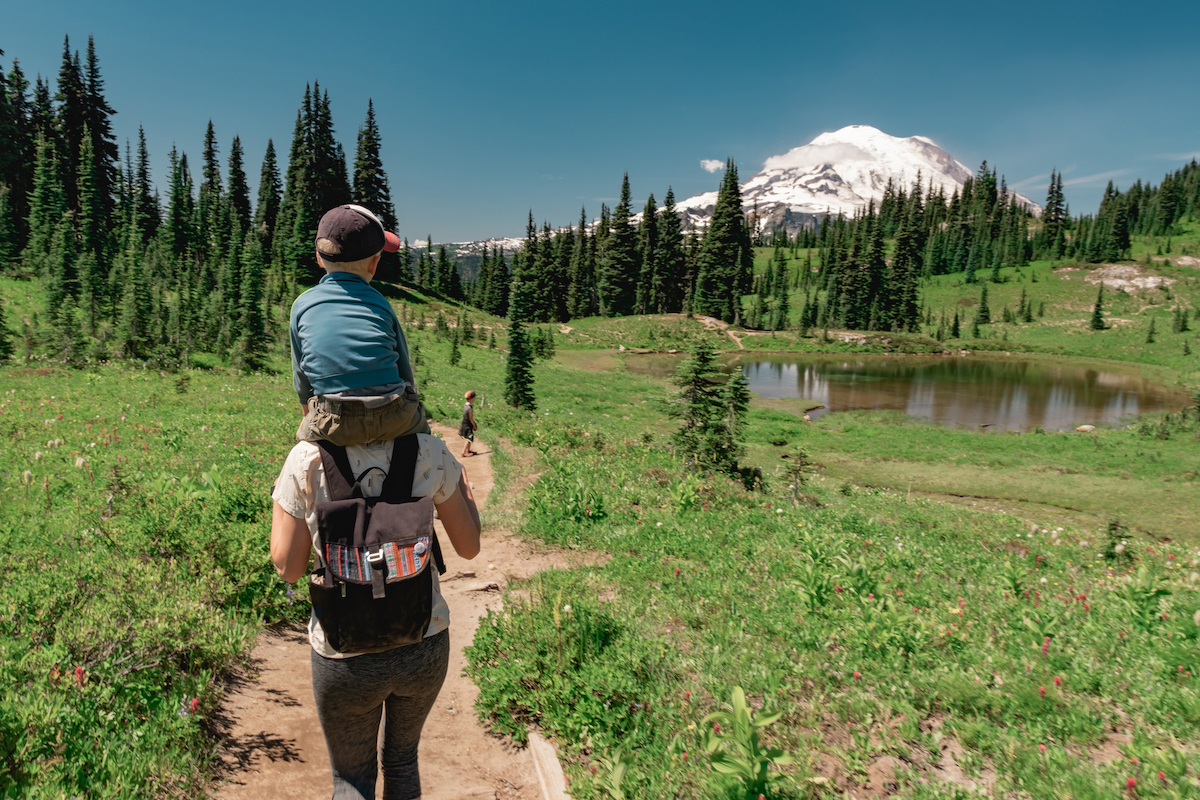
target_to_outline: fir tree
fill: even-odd
[[[139,125],[136,169],[130,188],[133,194],[131,202],[137,212],[141,228],[141,237],[144,244],[157,233],[161,220],[161,214],[152,184],[150,170],[150,160],[143,127]]]
[[[643,209],[643,217],[638,231],[637,248],[637,259],[640,264],[636,288],[635,314],[646,314],[654,312],[654,287],[656,283],[654,272],[658,259],[659,238],[657,205],[652,192]]]
[[[656,252],[656,263],[653,270],[652,311],[658,313],[678,312],[683,309],[684,289],[683,284],[686,267],[686,256],[684,250],[684,239],[681,221],[676,210],[673,190],[669,187],[664,200],[663,210],[659,216],[658,233],[658,246]]]
[[[228,198],[232,212],[240,228],[244,231],[250,228],[251,221],[251,210],[249,188],[244,166],[244,156],[240,138],[235,135],[232,141],[228,163]]]
[[[114,204],[114,194],[119,178],[119,149],[109,118],[116,113],[108,104],[104,96],[104,82],[101,75],[93,37],[89,34],[87,50],[85,73],[85,109],[87,133],[93,151],[95,190],[99,203],[97,214],[103,229],[111,223]]]
[[[238,318],[237,327],[238,339],[237,348],[239,365],[245,370],[258,370],[264,366],[269,348],[263,304],[263,280],[264,258],[261,240],[255,231],[249,230],[245,235],[240,254],[240,286],[237,309]]]
[[[1151,317],[1150,323],[1148,329],[1145,343],[1152,344],[1156,342],[1155,335],[1156,333],[1155,318]]]
[[[54,98],[58,103],[56,118],[57,133],[61,136],[62,146],[58,153],[62,170],[61,177],[65,194],[65,204],[68,209],[76,209],[77,201],[76,191],[78,160],[83,139],[87,136],[88,106],[84,77],[78,51],[72,56],[68,37],[64,37],[64,48],[57,83],[57,91]]]
[[[606,316],[622,316],[632,313],[635,306],[638,271],[636,247],[636,232],[631,223],[631,194],[627,172],[624,177],[619,200],[612,214],[603,256],[597,264],[597,285],[600,313]]]
[[[696,312],[719,318],[727,323],[740,324],[742,295],[748,291],[752,272],[753,253],[743,211],[736,167],[731,158],[727,164],[715,207],[696,262],[695,293],[692,306]]]
[[[1103,282],[1099,287],[1091,318],[1090,325],[1091,330],[1098,331],[1105,330],[1107,326],[1104,320],[1103,311]]]
[[[532,369],[533,355],[524,325],[530,314],[530,298],[532,287],[524,265],[525,258],[521,252],[513,256],[512,279],[510,291],[509,316],[510,323],[508,338],[509,350],[506,359],[504,399],[512,407],[529,411],[536,411],[536,401],[533,390],[534,380]]]
[[[980,301],[976,316],[979,324],[989,324],[991,320],[990,310],[988,304],[988,288],[986,283],[982,288]]]
[[[716,361],[715,353],[702,342],[697,342],[679,368],[672,382],[680,389],[667,412],[682,423],[680,429],[673,434],[672,440],[682,453],[688,466],[706,471],[728,473],[736,471],[739,449],[736,439],[748,402],[748,392],[740,375],[728,381],[723,378]],[[726,386],[735,381],[741,386]]]
[[[27,220],[28,240],[22,254],[25,269],[35,276],[52,279],[61,285],[64,275],[51,275],[48,260],[54,235],[61,222],[66,211],[63,188],[59,176],[59,168],[53,140],[39,134],[37,146],[33,183],[28,202],[29,214]]]
[[[0,297],[0,365],[8,361],[14,355],[13,334],[6,321],[5,301]]]

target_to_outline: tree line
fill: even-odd
[[[388,180],[380,157],[381,137],[370,100],[351,164],[336,138],[329,96],[316,82],[306,86],[297,114],[285,170],[281,172],[272,139],[268,141],[260,169],[257,196],[252,204],[241,140],[233,135],[224,164],[213,122],[206,129],[196,177],[186,152],[172,148],[163,194],[153,187],[144,131],[139,127],[135,154],[127,141],[123,158],[110,124],[116,111],[107,103],[94,41],[89,37],[86,62],[66,38],[55,91],[39,74],[31,88],[16,59],[7,75],[0,73],[0,264],[7,272],[43,281],[47,300],[39,318],[21,328],[27,351],[39,346],[74,361],[85,357],[132,357],[172,366],[196,351],[214,352],[250,369],[260,366],[273,345],[285,341],[283,322],[299,285],[315,281],[322,273],[315,261],[313,243],[317,222],[327,208],[352,201],[372,208],[393,231],[397,225]],[[400,255],[389,255],[381,270],[400,277]]]

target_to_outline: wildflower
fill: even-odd
[[[294,598],[295,592],[292,584],[287,584],[286,595],[288,602],[289,606],[294,604]]]
[[[714,733],[719,735],[721,732],[721,727],[718,722],[714,722],[713,725]]]
[[[1044,754],[1046,752],[1046,748],[1045,744],[1039,744],[1039,751]]]
[[[60,681],[61,675],[57,665],[53,666],[49,673],[49,677],[52,683],[56,685]]]
[[[1045,697],[1046,689],[1044,686],[1040,686],[1039,689],[1039,695],[1040,699]]]
[[[1126,789],[1128,793],[1132,796],[1137,784],[1135,777],[1128,777],[1126,783]]]
[[[1042,647],[1042,651],[1043,657],[1048,656],[1048,652],[1050,647],[1051,637],[1046,635]]]
[[[1056,687],[1060,687],[1061,685],[1062,680],[1060,676],[1054,676],[1053,682]]]
[[[22,479],[24,484],[29,485],[32,481],[33,477],[33,473],[29,470],[25,470],[22,474]],[[1197,612],[1199,616],[1200,612]]]
[[[876,596],[872,593],[869,593],[868,595],[868,599],[874,599],[875,597]]]
[[[861,678],[862,677],[860,672],[856,671],[855,670],[852,677],[857,680]]]
[[[78,456],[75,461],[75,468],[83,468],[86,464],[85,460],[82,456]]]
[[[656,524],[656,527],[660,527],[664,524],[661,521]]]
[[[74,674],[76,682],[79,687],[83,686],[86,678],[85,669],[81,666],[77,666],[74,671]]]
[[[1161,770],[1157,773],[1160,780],[1165,783],[1167,782],[1166,774]]]
[[[690,696],[691,696],[690,690],[685,690],[684,692],[684,696],[685,700],[690,700]]]
[[[676,577],[679,577],[681,573],[681,569],[677,567],[675,570],[675,573]]]
[[[570,613],[572,609],[571,605],[567,604],[566,603],[563,607],[563,611],[566,613]]]
[[[781,508],[777,508],[776,511],[777,514],[781,514],[783,513],[783,509]]]
[[[198,697],[192,699],[189,705],[189,711],[191,714],[195,714],[199,707],[200,702]]]
[[[682,752],[681,756],[684,761],[688,760],[688,754],[686,751]]]

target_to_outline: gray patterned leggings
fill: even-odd
[[[448,629],[417,644],[343,659],[329,659],[312,652],[313,689],[320,721],[326,738],[333,779],[333,800],[374,800],[378,767],[382,764],[384,800],[413,800],[422,796],[417,760],[421,730],[446,676],[449,656],[449,634]],[[381,716],[383,720],[382,745],[379,741]]]

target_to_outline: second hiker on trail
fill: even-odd
[[[371,211],[359,205],[342,205],[327,212],[319,222],[315,244],[317,261],[326,272],[317,285],[299,296],[292,306],[290,328],[294,383],[304,416],[296,437],[302,441],[324,440],[344,446],[386,441],[412,433],[431,433],[409,361],[406,339],[391,304],[371,284],[383,252],[397,252],[400,242]]]
[[[460,457],[467,457],[475,454],[471,448],[478,426],[475,420],[473,408],[473,402],[476,396],[476,392],[472,390],[465,393],[465,403],[458,433],[460,437],[464,439],[464,447]]]

